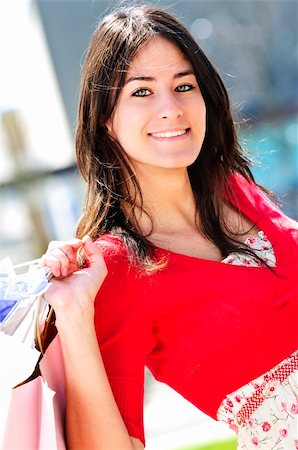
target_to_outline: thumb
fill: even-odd
[[[101,268],[105,267],[105,263],[102,252],[101,251],[99,247],[93,241],[89,235],[87,235],[83,237],[82,241],[84,249],[90,265],[89,268],[99,266]]]

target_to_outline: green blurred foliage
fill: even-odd
[[[233,440],[228,440],[215,442],[196,446],[188,447],[181,448],[176,450],[236,450],[237,448],[237,444],[236,439],[231,439]]]

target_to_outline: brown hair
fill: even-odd
[[[170,41],[180,49],[192,65],[206,106],[207,118],[206,133],[199,156],[188,169],[189,176],[201,222],[201,231],[218,246],[223,256],[227,256],[231,251],[239,250],[239,243],[229,236],[222,216],[222,201],[223,191],[228,189],[228,176],[234,172],[240,172],[246,179],[253,180],[249,167],[249,162],[238,143],[229,104],[228,94],[218,73],[185,27],[174,17],[167,12],[155,6],[142,5],[122,8],[115,11],[104,18],[93,34],[87,53],[83,69],[76,138],[77,165],[87,183],[87,191],[84,210],[78,225],[77,235],[80,239],[87,233],[94,239],[108,232],[119,236],[125,243],[133,260],[141,263],[146,270],[156,270],[159,266],[159,262],[154,260],[153,247],[145,236],[141,234],[134,216],[138,199],[142,199],[138,181],[132,170],[124,150],[109,134],[106,125],[113,112],[130,63],[142,45],[156,34]],[[121,205],[125,201],[131,205],[132,217],[125,216]],[[133,186],[133,193],[127,182],[128,176]]]

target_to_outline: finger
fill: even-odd
[[[63,252],[71,258],[75,255],[78,250],[82,245],[82,240],[74,238],[68,241],[52,241],[49,243],[48,250],[52,250],[56,248],[60,248]]]
[[[60,276],[64,277],[77,270],[77,261],[76,255],[72,255],[71,260],[64,252],[61,248],[54,248],[49,251],[42,257],[43,265],[49,266],[54,271],[52,272],[56,277]]]
[[[107,271],[106,266],[102,252],[99,247],[95,244],[88,234],[87,236],[84,236],[82,240],[85,252],[87,257],[90,264],[90,268],[94,267],[104,271],[105,272]]]
[[[65,254],[63,250],[59,248],[58,248],[51,250],[50,254],[55,257],[60,261],[60,268],[61,276],[66,276],[68,275],[69,263],[69,257]]]
[[[71,273],[77,269],[77,253],[78,249],[82,246],[82,241],[79,239],[73,239],[68,241],[64,245],[63,241],[51,241],[49,244],[48,250],[42,258],[41,265],[49,265],[45,263],[45,258],[50,254],[60,260],[60,271],[58,275],[58,268],[56,263],[53,268],[55,276],[67,276],[70,272]]]
[[[53,255],[49,253],[45,253],[47,254],[43,255],[42,260],[43,266],[49,267],[51,271],[51,272],[56,278],[60,277],[62,272],[61,269],[61,262],[58,258]]]
[[[54,248],[50,250],[51,253],[59,255],[57,254],[60,254],[62,257],[62,254],[66,256],[71,262],[76,261],[78,248],[75,248],[70,245],[62,245],[64,246],[56,247],[52,247]],[[82,242],[81,241],[79,248],[82,246]]]
[[[40,259],[40,265],[44,267],[48,267],[50,268],[53,275],[55,276],[60,276],[61,268],[61,262],[59,258],[59,257],[48,251],[48,252],[43,255],[42,256]]]

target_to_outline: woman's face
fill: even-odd
[[[196,159],[200,151],[204,139],[206,127],[206,110],[204,101],[190,63],[178,48],[164,38],[156,37],[145,44],[133,60],[130,66],[113,115],[107,125],[111,135],[118,141],[128,156],[136,170],[142,166],[149,168],[157,167],[167,169],[184,168],[192,164]]]

